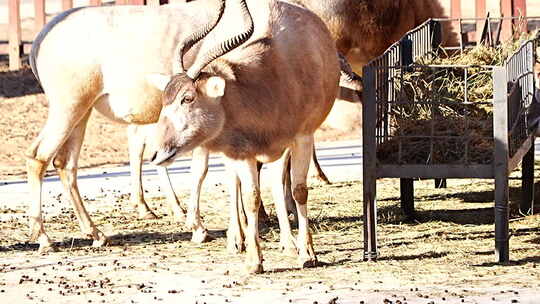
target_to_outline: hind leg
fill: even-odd
[[[45,231],[42,216],[42,182],[48,163],[48,161],[39,160],[29,156],[27,156],[26,164],[28,177],[27,177],[29,188],[31,202],[27,214],[29,219],[29,223],[30,241],[33,242],[37,241],[39,244],[39,248],[38,253],[44,253],[54,249],[53,243]]]
[[[291,185],[293,196],[298,212],[298,235],[297,244],[299,252],[299,262],[301,267],[308,267],[317,265],[317,259],[314,252],[311,234],[309,230],[309,224],[307,214],[307,205],[308,191],[306,183],[307,175],[309,167],[310,157],[312,155],[313,143],[313,135],[298,136],[291,150]]]
[[[185,221],[187,211],[185,209],[180,203],[173,188],[167,168],[161,166],[157,166],[156,170],[159,176],[161,184],[161,189],[165,192],[168,204],[169,211],[169,215],[173,217],[176,222],[180,223]]]
[[[73,129],[85,115],[90,105],[85,105],[79,104],[79,107],[68,109],[61,107],[55,107],[51,106],[46,123],[39,135],[34,141],[26,152],[27,177],[29,188],[31,202],[27,214],[29,219],[30,241],[38,241],[40,246],[38,252],[42,253],[52,249],[52,243],[45,231],[42,216],[42,184],[44,175],[47,167],[50,161],[69,136]]]
[[[77,163],[85,133],[86,126],[91,110],[89,110],[85,116],[72,131],[70,136],[57,153],[53,161],[53,164],[57,170],[66,192],[71,201],[80,226],[81,232],[85,235],[90,237],[94,240],[93,247],[99,247],[105,244],[107,240],[105,235],[96,228],[83,204],[78,188],[77,181]]]
[[[323,184],[327,184],[327,185],[331,184],[328,178],[322,169],[318,161],[316,154],[314,144],[312,148],[312,153],[309,171],[311,172],[310,175],[310,180],[313,180]]]

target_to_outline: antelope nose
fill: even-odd
[[[174,160],[178,151],[176,147],[171,149],[160,149],[153,153],[151,158],[150,161],[153,165],[157,165],[166,166],[170,165]]]
[[[153,163],[154,163],[154,162],[156,159],[158,153],[156,150],[152,155],[150,159],[150,162]]]

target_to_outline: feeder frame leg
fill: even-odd
[[[526,215],[531,215],[532,213],[534,197],[534,151],[535,147],[534,140],[530,149],[527,153],[522,160],[522,199],[520,203],[520,210],[521,214]]]
[[[434,181],[435,185],[435,189],[443,189],[447,188],[447,179],[443,178],[435,178]]]
[[[409,178],[400,178],[400,184],[401,208],[407,219],[407,220],[411,220],[415,218],[414,201],[414,183],[413,179]]]
[[[495,67],[493,70],[494,104],[493,117],[494,149],[493,170],[495,182],[495,201],[494,208],[495,230],[495,255],[499,263],[507,263],[509,260],[509,210],[508,206],[509,196],[509,150],[508,127],[508,81],[505,67]]]

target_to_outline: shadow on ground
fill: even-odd
[[[19,97],[27,95],[43,93],[43,91],[33,74],[28,64],[27,60],[26,58],[22,69],[17,71],[9,71],[5,68],[8,64],[8,60],[7,55],[0,55],[0,98],[8,98]]]
[[[118,247],[130,245],[135,245],[148,244],[150,245],[170,243],[180,241],[190,242],[192,236],[191,232],[166,233],[154,232],[134,232],[136,233],[119,234],[113,235],[108,237],[108,243],[105,247]],[[56,248],[63,251],[67,250],[85,248],[92,248],[92,239],[71,238],[67,238],[62,241],[54,243]],[[37,251],[40,246],[36,243],[23,242],[7,246],[0,246],[0,252],[17,251]],[[212,230],[208,232],[212,239],[225,238],[225,230]]]

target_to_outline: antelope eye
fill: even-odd
[[[189,104],[193,102],[194,100],[194,96],[190,94],[185,94],[187,95],[184,95],[182,99],[181,104]]]

